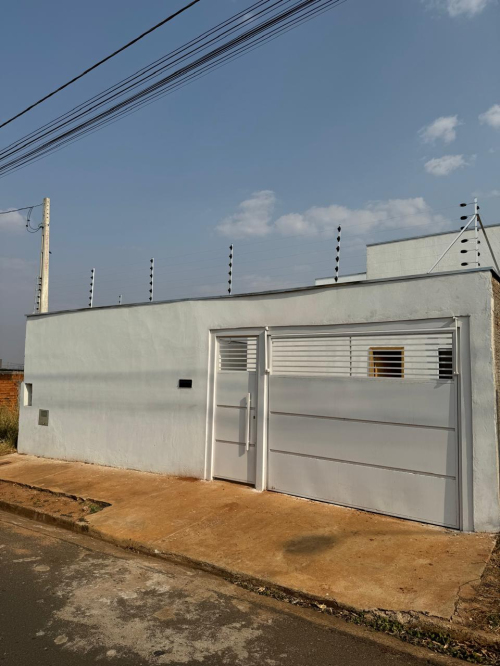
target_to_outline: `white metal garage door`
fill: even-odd
[[[273,337],[271,349],[271,374],[269,388],[269,424],[268,489],[451,527],[459,527],[458,501],[457,408],[453,332],[428,332],[409,333],[392,332],[344,335],[305,335]]]

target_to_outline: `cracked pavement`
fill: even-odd
[[[320,663],[324,666],[388,666],[396,664],[416,665],[437,659],[421,649],[403,645],[394,640],[316,613],[260,597],[209,574],[150,558],[141,557],[80,535],[0,512],[0,663],[17,666],[35,663],[39,666],[84,666],[98,662],[128,666],[175,664],[295,666]]]

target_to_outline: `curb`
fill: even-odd
[[[64,517],[42,512],[36,509],[8,502],[4,500],[0,499],[0,509],[10,513],[24,517],[38,522],[63,528],[71,531],[88,534],[88,524],[85,523],[79,524],[72,520]]]
[[[391,611],[380,609],[363,610],[328,599],[304,593],[297,589],[278,585],[271,581],[232,570],[184,555],[149,548],[140,542],[130,539],[113,538],[85,521],[78,521],[0,499],[0,510],[48,525],[59,527],[76,533],[83,534],[123,549],[211,574],[260,595],[277,599],[295,606],[312,608],[317,611],[371,628],[379,633],[395,636],[403,642],[412,643],[393,632],[376,627],[382,622],[397,624],[409,631],[413,630],[430,635],[440,635],[445,634],[458,643],[490,649],[499,653],[498,662],[500,664],[500,637],[492,636],[485,632],[451,625],[445,620],[412,612]],[[433,653],[435,657],[449,656],[448,652],[435,650],[429,654],[429,662]],[[443,664],[442,659],[433,663]]]

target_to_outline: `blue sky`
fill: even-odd
[[[457,203],[478,193],[485,222],[500,223],[500,78],[500,4],[495,0],[348,0],[345,4],[198,81],[50,157],[0,180],[0,211],[36,203],[49,195],[52,203],[50,309],[85,306],[91,267],[96,267],[95,304],[138,301],[147,299],[149,258],[156,257],[156,299],[224,293],[228,245],[235,243],[235,292],[313,283],[314,277],[333,274],[336,226],[342,224],[341,274],[364,270],[365,243],[459,227]],[[168,3],[113,0],[75,4],[56,0],[46,3],[24,0],[5,5],[2,16],[0,117],[5,119],[185,4],[183,0]],[[250,0],[203,0],[197,6],[29,114],[0,131],[1,145],[7,144],[250,4]],[[0,216],[0,359],[23,362],[24,314],[32,311],[40,238],[25,232],[21,216]]]

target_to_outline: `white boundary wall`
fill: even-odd
[[[320,326],[405,322],[411,328],[418,321],[462,317],[462,412],[461,435],[463,528],[494,532],[500,528],[498,453],[492,337],[492,279],[489,271],[469,271],[460,273],[340,285],[303,290],[199,300],[114,307],[28,317],[26,339],[25,382],[32,384],[32,406],[21,406],[19,449],[22,453],[172,474],[209,478],[211,471],[207,461],[211,384],[211,332],[244,328]],[[49,426],[38,426],[39,409],[49,409]],[[178,379],[193,379],[193,389],[178,389]]]

